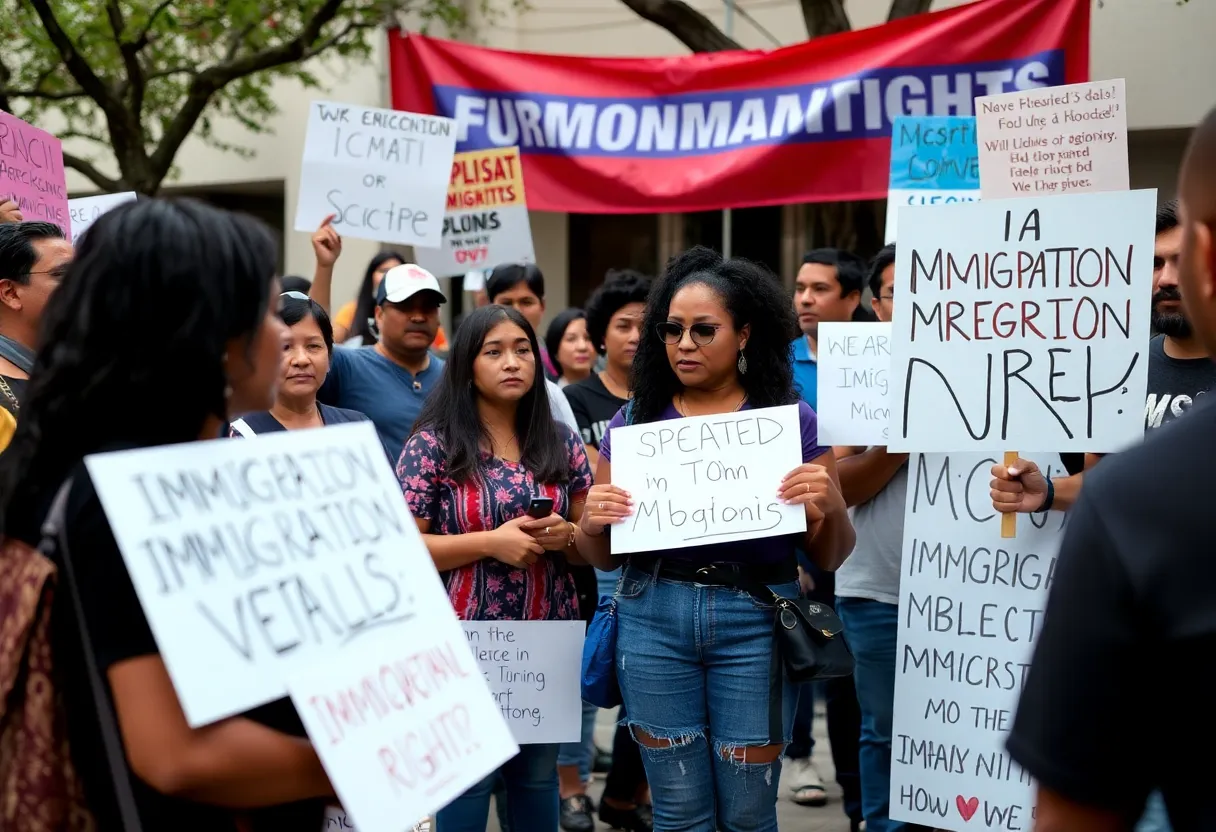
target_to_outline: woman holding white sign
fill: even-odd
[[[70,483],[55,561],[62,571],[52,613],[56,623],[53,649],[58,691],[65,699],[72,754],[100,829],[130,829],[124,802],[145,830],[232,832],[238,829],[321,829],[325,799],[334,791],[289,699],[194,729],[189,725],[84,460],[90,454],[218,438],[231,413],[268,409],[273,402],[284,327],[276,315],[275,242],[259,222],[190,201],[139,200],[102,215],[82,241],[65,278],[48,303],[43,322],[43,340],[14,442],[0,459],[0,511],[5,535],[37,546],[41,525],[62,485]],[[76,590],[85,621],[76,619],[72,593],[58,590],[66,585]]]
[[[818,444],[816,416],[794,388],[789,346],[798,332],[791,305],[775,278],[761,267],[698,247],[674,260],[651,294],[633,367],[633,402],[614,418],[601,444],[596,483],[589,495],[577,540],[580,553],[602,570],[616,567],[607,531],[633,514],[631,495],[612,483],[612,429],[625,426],[798,403],[802,455],[782,481],[771,483],[774,500],[804,507],[807,531],[801,541],[787,535],[630,554],[617,589],[616,674],[634,737],[641,746],[653,798],[655,830],[777,830],[776,809],[781,754],[790,737],[797,690],[774,664],[774,610],[734,586],[743,581],[766,585],[780,597],[797,598],[795,543],[801,543],[818,566],[834,571],[851,551],[854,535],[839,487],[831,449]]]
[[[577,593],[566,559],[577,559],[574,534],[592,478],[583,444],[573,430],[552,418],[536,334],[521,313],[503,306],[489,306],[473,311],[458,328],[443,380],[428,399],[398,462],[397,473],[408,505],[447,589],[458,619],[467,620],[579,620]],[[556,767],[558,744],[524,744],[519,754],[437,813],[438,828],[445,832],[485,832],[492,790],[500,772],[506,784],[509,827],[514,830],[556,830],[559,822],[559,799]],[[512,702],[499,700],[506,713]]]

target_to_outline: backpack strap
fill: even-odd
[[[123,828],[127,832],[141,832],[142,826],[129,776],[129,769],[121,736],[110,701],[109,689],[102,676],[94,653],[67,541],[66,530],[66,510],[74,479],[70,477],[59,489],[43,524],[41,550],[45,556],[57,551],[63,564],[67,585],[71,597],[97,718],[101,731],[109,770]]]

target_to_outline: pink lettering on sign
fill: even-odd
[[[0,111],[0,200],[11,198],[17,202],[26,221],[48,221],[59,225],[70,238],[71,229],[61,141],[56,137],[25,122],[6,112]]]

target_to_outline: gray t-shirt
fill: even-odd
[[[842,597],[868,599],[890,604],[898,604],[908,466],[906,460],[888,483],[872,500],[849,509],[856,532],[856,544],[853,551],[835,574],[837,596]]]

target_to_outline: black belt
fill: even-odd
[[[628,565],[645,572],[665,579],[709,585],[733,586],[734,584],[701,572],[703,565],[690,561],[667,557],[657,557],[634,554],[629,557]],[[797,558],[792,556],[781,562],[757,564],[739,563],[713,563],[714,569],[737,577],[759,582],[767,585],[791,582],[797,579]]]

